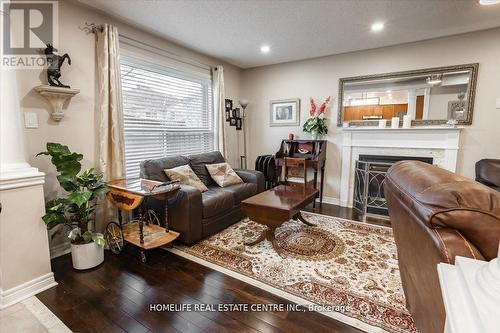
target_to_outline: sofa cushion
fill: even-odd
[[[239,204],[242,201],[252,196],[256,195],[258,191],[258,187],[257,184],[253,183],[242,183],[233,185],[231,185],[220,189],[231,193],[234,197],[235,204]]]
[[[216,187],[212,187],[207,191],[202,193],[203,218],[206,219],[217,215],[229,210],[233,207],[235,203],[234,198],[232,192],[224,191],[220,188]]]
[[[170,169],[166,169],[164,170],[168,177],[172,180],[176,180],[183,184],[193,186],[201,192],[208,191],[208,188],[203,184],[190,167],[188,164]]]
[[[141,162],[140,169],[140,177],[143,178],[159,181],[167,181],[169,180],[167,176],[164,171],[166,169],[171,169],[180,166],[188,164],[189,162],[188,158],[184,156],[174,156],[176,157],[171,157],[156,159],[152,159],[146,160]]]
[[[228,163],[224,162],[223,163],[207,164],[206,167],[212,179],[221,187],[225,187],[236,184],[243,183],[242,179],[235,172]]]
[[[186,156],[189,160],[189,164],[195,173],[205,185],[209,186],[215,184],[206,168],[206,164],[212,164],[226,162],[220,152],[216,151],[215,152],[205,153]]]

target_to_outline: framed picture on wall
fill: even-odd
[[[240,118],[240,109],[238,108],[236,108],[232,110],[232,117],[235,118]]]
[[[238,118],[230,118],[230,126],[236,126],[236,119]]]
[[[270,102],[270,126],[300,126],[300,99],[296,99],[276,100]]]

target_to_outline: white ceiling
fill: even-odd
[[[398,44],[496,27],[500,26],[500,5],[482,6],[475,0],[301,0],[294,1],[286,0],[153,0],[144,1],[132,0],[78,0],[84,3],[184,46],[223,60],[243,68],[253,67]],[[379,33],[371,32],[370,27],[374,21],[385,21],[385,29]],[[272,46],[269,54],[261,54],[259,49],[264,43]]]

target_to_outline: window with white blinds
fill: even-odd
[[[214,115],[213,110],[211,80],[209,75],[198,75],[143,61],[122,54],[121,61],[122,97],[123,97],[126,174],[127,178],[139,177],[140,164],[143,160],[213,151],[215,146]]]

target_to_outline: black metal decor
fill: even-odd
[[[55,54],[58,50],[49,43],[45,49],[44,52],[46,56],[48,65],[47,74],[47,80],[49,85],[52,86],[67,88],[71,88],[69,85],[65,85],[58,80],[61,76],[61,67],[66,59],[68,60],[68,65],[71,65],[71,60],[70,56],[66,53],[62,56]]]
[[[281,171],[281,167],[276,167],[274,155],[261,155],[256,158],[255,165],[255,170],[260,171],[264,174],[265,184],[267,190],[272,188],[278,185],[279,175]]]
[[[237,131],[238,130],[242,130],[242,113],[240,109],[238,108],[234,108],[233,110],[233,101],[230,99],[225,99],[225,117],[226,121],[230,123],[230,126],[235,126]]]
[[[385,196],[384,189],[385,177],[388,170],[394,163],[404,160],[416,160],[431,164],[433,163],[433,157],[397,156],[372,155],[361,155],[355,162],[355,174],[354,189],[353,206],[359,212],[364,215],[371,214],[379,217],[388,216],[388,208]]]

